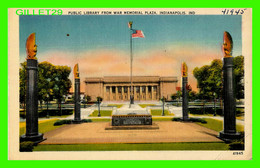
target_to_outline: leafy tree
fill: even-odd
[[[43,63],[39,63],[38,68],[38,99],[40,102],[41,107],[42,107],[42,103],[43,101],[47,102],[53,99],[53,91],[54,83],[53,74],[55,71],[55,66],[48,62],[41,62]]]
[[[223,64],[222,66],[222,61],[218,59],[216,59],[211,62],[211,65],[205,65],[200,68],[196,67],[193,71],[194,76],[197,80],[197,84],[199,89],[199,97],[203,99],[213,99],[214,97],[214,93],[215,93],[217,97],[221,97],[222,91],[222,70]]]
[[[223,77],[222,70],[223,64],[221,60],[217,59],[211,62],[211,65],[205,65],[200,68],[196,67],[193,71],[194,76],[197,80],[197,84],[199,89],[199,92],[198,97],[201,99],[213,99],[214,97],[214,92],[217,99],[222,97],[223,83]],[[245,98],[244,97],[244,85],[243,81],[244,77],[244,57],[242,56],[236,56],[238,57],[234,57],[234,66],[235,94],[237,99]]]
[[[90,102],[91,100],[91,96],[87,95],[86,94],[85,98],[87,102]]]
[[[71,71],[71,68],[67,66],[55,66],[55,69],[53,75],[53,80],[54,84],[53,91],[54,98],[57,100],[58,106],[58,107],[61,113],[61,104],[64,99],[64,95],[65,97],[69,92],[69,90],[72,84],[69,78],[68,78]]]
[[[23,107],[23,109],[25,109],[26,97],[26,68],[27,64],[28,63],[24,62],[20,64],[21,67],[19,69],[19,100],[21,104]]]
[[[236,56],[238,57],[234,57],[234,70],[235,86],[235,90],[236,90],[235,94],[237,99],[243,99],[244,97],[244,57],[242,56]]]
[[[53,98],[57,99],[58,104],[59,102],[59,108],[61,112],[61,103],[64,98],[68,93],[71,86],[71,82],[69,78],[68,78],[71,71],[71,69],[67,66],[55,66],[48,62],[43,62],[38,64],[38,99],[41,105],[43,101],[48,101],[53,99]],[[22,63],[21,62],[21,66],[19,70],[20,88],[20,103],[25,103],[26,87],[26,62]]]

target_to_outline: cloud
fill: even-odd
[[[193,90],[197,90],[197,86],[196,79],[193,77],[192,72],[195,67],[200,67],[207,64],[210,64],[213,59],[221,59],[222,57],[221,50],[210,48],[204,46],[196,45],[169,45],[163,50],[156,48],[145,51],[139,52],[134,53],[133,66],[133,75],[146,75],[169,76],[177,76],[179,80],[179,86],[181,86],[181,64],[183,60],[187,63],[188,67],[189,82],[193,89]],[[79,64],[79,68],[81,80],[81,91],[84,91],[84,77],[91,77],[116,76],[130,75],[130,58],[129,53],[119,50],[99,50],[95,50],[87,51],[75,54],[68,52],[61,52],[63,51],[55,52],[48,52],[41,56],[39,54],[39,61],[48,61],[55,65],[67,65],[73,69],[74,66],[77,62]],[[71,72],[70,78],[73,82],[73,77]]]

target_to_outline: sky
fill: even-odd
[[[213,59],[222,59],[223,55],[221,48],[223,41],[223,32],[228,31],[231,35],[233,39],[233,56],[237,56],[242,55],[241,20],[241,15],[195,15],[191,16],[185,15],[101,15],[70,16],[68,15],[56,16],[29,16],[23,15],[19,17],[19,40],[20,62],[26,61],[26,52],[25,45],[27,37],[34,32],[36,33],[37,57],[39,62],[48,61],[55,65],[67,65],[73,69],[74,65],[78,62],[81,81],[81,91],[84,91],[84,77],[91,77],[116,76],[130,75],[130,31],[127,25],[128,21],[133,21],[133,29],[142,30],[146,38],[137,38],[133,39],[133,75],[138,76],[145,75],[168,76],[177,76],[179,81],[177,85],[181,86],[181,64],[184,60],[188,67],[189,84],[191,85],[193,90],[197,91],[197,84],[192,72],[195,67],[199,67],[210,64]],[[73,73],[71,73],[70,78],[73,83]]]

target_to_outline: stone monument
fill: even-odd
[[[26,43],[27,61],[27,66],[26,71],[27,69],[26,100],[26,133],[20,137],[20,142],[27,141],[33,141],[34,143],[38,143],[44,140],[43,135],[43,134],[38,132],[38,86],[37,82],[38,78],[38,62],[36,56],[37,50],[37,46],[35,42],[35,33],[33,33],[28,36]]]
[[[224,140],[228,141],[234,139],[238,139],[241,137],[240,133],[236,133],[236,117],[235,104],[234,83],[233,63],[233,59],[232,54],[233,43],[231,35],[227,32],[225,30],[223,38],[223,49],[224,57],[223,61],[224,61],[223,69],[224,87],[223,85],[224,97],[224,130],[220,132],[219,137]]]
[[[188,95],[187,91],[188,81],[188,68],[185,62],[183,62],[182,65],[182,70],[181,68],[182,74],[182,107],[183,121],[188,121],[189,117],[188,119]]]
[[[126,110],[124,111],[119,111],[115,112],[112,116],[112,126],[119,126],[136,125],[152,125],[152,115],[146,111],[142,110],[140,111],[136,110],[134,111],[130,110]]]
[[[76,124],[77,124],[81,123],[81,119],[80,104],[81,103],[80,98],[80,86],[79,69],[78,64],[75,64],[73,71],[74,75],[75,84],[74,85],[74,120],[72,122]]]

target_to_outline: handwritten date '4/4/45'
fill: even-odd
[[[243,9],[225,9],[222,11],[223,15],[243,15],[246,9],[247,8]]]

